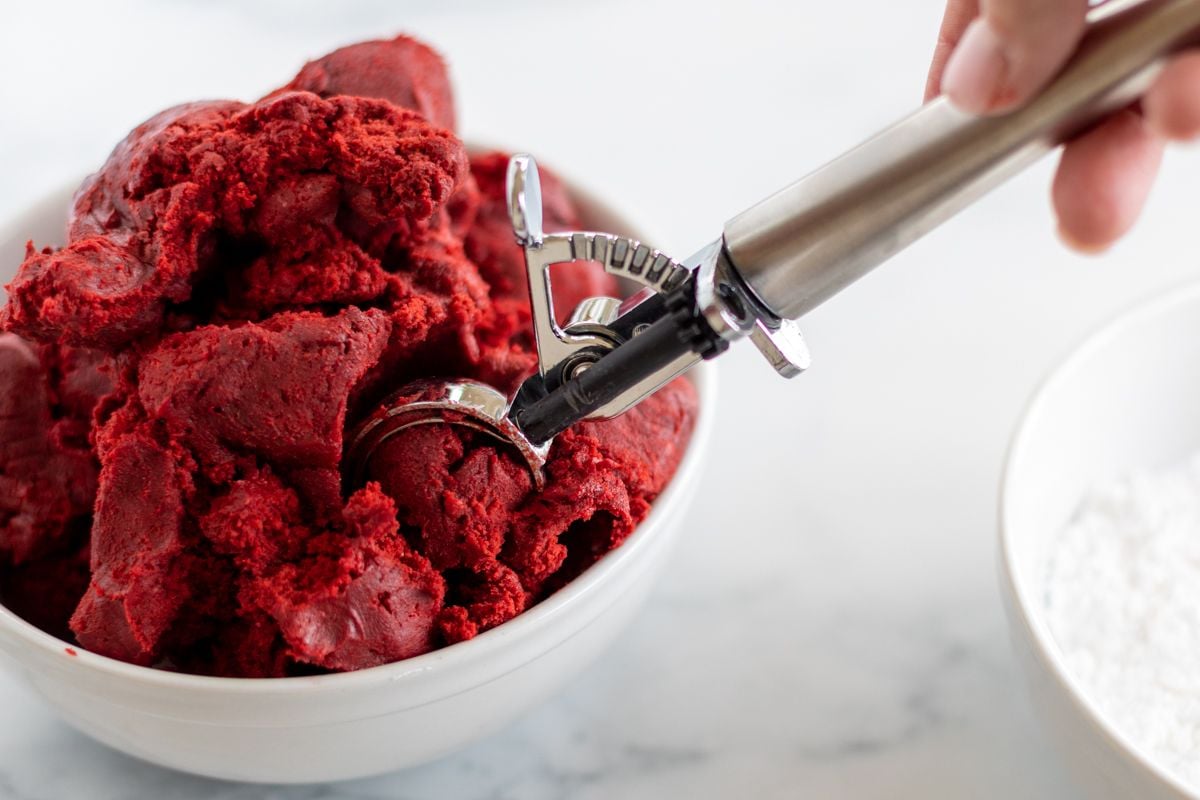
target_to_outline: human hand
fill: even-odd
[[[1173,57],[1135,108],[1123,110],[1064,147],[1051,192],[1060,236],[1071,248],[1086,252],[1100,252],[1129,230],[1142,209],[1160,164],[1165,142],[1200,138],[1200,50]],[[943,92],[961,109],[980,114],[1002,113],[1019,106],[1035,94],[1063,66],[1084,33],[1088,0],[948,0],[926,87],[926,100]]]

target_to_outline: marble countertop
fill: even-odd
[[[784,383],[747,347],[724,358],[717,440],[685,539],[640,618],[607,654],[565,691],[500,734],[441,762],[401,774],[353,783],[284,789],[219,783],[172,773],[117,755],[67,728],[21,686],[0,676],[0,800],[208,798],[649,798],[672,797],[1018,798],[1067,800],[1078,797],[1036,722],[1010,650],[995,575],[997,488],[1004,450],[1023,403],[1042,374],[1084,333],[1130,303],[1197,276],[1193,240],[1200,153],[1173,152],[1145,220],[1131,237],[1103,258],[1083,259],[1059,248],[1046,207],[1049,163],[1025,174],[805,319],[815,367],[797,382]],[[725,218],[917,106],[940,12],[940,0],[842,2],[743,0],[716,8],[674,0],[623,0],[585,5],[550,2],[358,3],[127,0],[116,4],[22,4],[6,9],[0,36],[0,156],[0,220],[66,179],[97,165],[128,128],[163,106],[204,96],[252,97],[286,79],[305,58],[350,41],[408,29],[435,43],[453,62],[465,135],[529,149],[639,218],[667,252],[687,253],[714,235]]]

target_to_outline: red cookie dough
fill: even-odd
[[[379,665],[424,653],[436,645],[434,623],[444,600],[445,582],[428,560],[413,550],[399,531],[394,504],[373,483],[353,496],[344,511],[344,533],[313,538],[307,545],[308,555],[298,562],[287,564],[266,578],[248,581],[240,596],[244,607],[263,609],[278,625],[290,655],[296,660],[334,670],[350,670]]]
[[[377,263],[366,262],[359,242],[377,239],[380,230],[417,227],[429,220],[467,173],[468,165],[460,142],[414,113],[383,101],[340,96],[325,100],[297,91],[248,105],[226,101],[189,104],[165,111],[135,129],[77,195],[66,247],[56,252],[30,252],[9,289],[11,298],[0,320],[10,329],[41,340],[60,340],[113,350],[162,329],[168,309],[196,299],[197,283],[251,258],[266,279],[272,268],[317,271],[329,259],[340,274],[317,283],[296,300],[303,303],[371,300],[386,284]],[[351,218],[339,225],[338,214]]]
[[[419,377],[472,378],[511,391],[535,367],[522,262],[503,207],[504,153],[469,158],[453,132],[453,102],[443,61],[419,41],[403,37],[347,47],[308,64],[289,85],[258,102],[211,101],[170,108],[134,130],[75,196],[65,248],[29,251],[10,289],[0,337],[0,596],[9,607],[44,629],[94,651],[133,663],[206,674],[262,678],[367,668],[414,656],[462,640],[508,620],[564,584],[632,533],[674,472],[690,437],[697,400],[689,384],[678,381],[617,420],[581,423],[554,442],[541,493],[513,452],[466,428],[421,425],[392,438],[376,453],[363,486],[344,482],[343,437],[386,394]],[[569,265],[555,293],[562,310],[590,294],[613,292],[613,281],[594,265]],[[578,228],[578,212],[552,174],[543,172],[547,227]]]
[[[184,528],[186,498],[195,490],[178,447],[163,447],[148,432],[121,437],[105,454],[91,537],[91,581],[69,624],[82,645],[97,652],[137,663],[151,663],[158,654],[157,645],[193,589],[181,576],[181,558],[187,545]]]
[[[390,40],[368,41],[341,48],[305,65],[293,80],[278,91],[306,90],[324,97],[343,95],[384,99],[398,106],[416,111],[433,124],[451,130],[456,128],[453,94],[445,62],[433,49],[416,39],[402,35]]]
[[[79,417],[91,412],[90,381],[104,383],[94,363],[68,351],[44,365],[26,342],[11,334],[0,334],[0,532],[0,560],[17,566],[43,553],[69,534],[70,527],[90,515],[97,481],[97,465],[86,445],[86,428],[81,436]],[[52,387],[51,367],[57,367],[57,387]]]
[[[676,470],[691,434],[697,402],[693,387],[678,379],[627,413],[612,420],[581,423],[557,437],[546,466],[547,486],[540,494],[531,491],[531,479],[520,457],[487,437],[458,426],[430,425],[409,429],[382,444],[370,463],[370,475],[396,503],[401,525],[412,530],[418,548],[438,570],[455,576],[440,622],[446,640],[457,641],[512,618],[543,595],[549,581],[557,577],[561,585],[628,538]]]

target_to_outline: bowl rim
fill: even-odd
[[[1139,745],[1113,724],[1066,664],[1061,651],[1040,610],[1036,589],[1018,577],[1019,567],[1011,520],[1014,516],[1014,486],[1019,483],[1017,472],[1033,437],[1032,430],[1046,412],[1050,397],[1077,373],[1091,357],[1128,332],[1183,305],[1200,303],[1200,281],[1192,279],[1143,299],[1114,313],[1107,320],[1083,335],[1044,375],[1022,409],[1004,458],[999,491],[999,561],[1002,586],[1014,602],[1008,604],[1028,637],[1034,643],[1033,652],[1074,706],[1108,742],[1167,790],[1174,792],[1182,800],[1200,800],[1200,788],[1190,787],[1159,763]]]
[[[278,678],[220,677],[170,671],[138,665],[103,656],[42,631],[0,603],[0,633],[6,633],[49,658],[68,658],[72,667],[147,687],[203,693],[267,696],[282,696],[302,693],[355,691],[378,685],[390,685],[434,672],[447,672],[489,660],[492,653],[506,647],[511,640],[529,639],[583,597],[593,594],[613,573],[630,567],[667,521],[666,513],[673,511],[684,486],[699,478],[702,456],[712,438],[717,394],[716,367],[707,360],[686,373],[698,393],[697,419],[677,468],[647,514],[630,536],[558,591],[513,618],[472,638],[396,662],[354,671]],[[79,182],[71,180],[31,201],[20,214],[0,225],[0,241],[17,240],[21,224],[53,207],[59,199],[71,197]],[[555,168],[555,173],[569,193],[584,206],[612,219],[626,236],[641,233],[619,211],[568,175]],[[499,148],[467,139],[468,152],[488,152]],[[522,665],[561,644],[557,640],[522,659]],[[4,640],[0,637],[0,656],[7,655],[20,664],[24,657],[4,648]],[[489,676],[475,685],[491,681],[495,676]]]

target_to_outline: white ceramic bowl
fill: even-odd
[[[429,761],[492,733],[569,682],[613,641],[634,615],[661,570],[693,496],[711,436],[715,386],[712,368],[705,364],[690,375],[700,395],[700,413],[691,442],[677,472],[638,530],[625,542],[560,591],[518,617],[473,639],[398,663],[352,673],[265,680],[213,678],[171,673],[135,666],[69,647],[0,607],[0,654],[75,728],[123,752],[168,767],[219,778],[263,782],[298,783],[363,777]],[[65,189],[42,200],[0,234],[0,275],[6,283],[23,255],[25,239],[33,238],[39,246],[61,240],[71,190]],[[586,223],[595,229],[637,235],[636,228],[568,181]]]
[[[1179,289],[1124,314],[1092,336],[1058,368],[1038,390],[1024,414],[1007,458],[1001,497],[1001,582],[1015,647],[1028,676],[1035,705],[1066,760],[1090,798],[1161,800],[1200,797],[1176,781],[1103,717],[1095,701],[1071,675],[1044,618],[1041,588],[1048,544],[1078,506],[1086,489],[1135,469],[1167,466],[1200,447],[1200,288],[1199,284]]]

